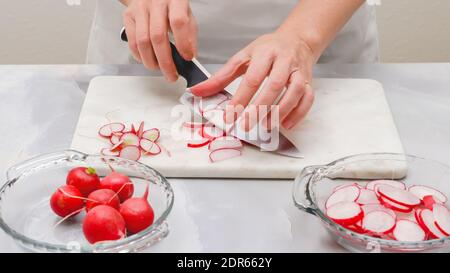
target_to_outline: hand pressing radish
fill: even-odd
[[[120,173],[116,172],[112,172],[112,173],[103,178],[100,182],[100,188],[103,189],[109,189],[113,191],[118,194],[118,196],[121,202],[123,202],[132,196],[134,191],[134,186],[129,177]]]
[[[52,209],[58,216],[62,217],[66,217],[70,215],[73,216],[77,214],[81,211],[84,206],[84,198],[82,194],[76,187],[69,185],[64,185],[59,188],[55,191],[51,197],[50,201],[50,205]]]
[[[93,244],[98,242],[122,239],[126,236],[126,229],[125,222],[123,218],[119,212],[115,209],[109,206],[104,205],[100,205],[91,209],[87,214],[83,222],[83,232],[86,238],[89,242]]]
[[[123,217],[125,221],[127,230],[130,234],[134,234],[139,232],[145,229],[150,226],[153,222],[154,218],[154,212],[147,199],[148,197],[148,185],[143,196],[139,197],[131,198],[127,200],[122,204],[120,209],[120,213]]]
[[[93,192],[87,197],[86,206],[86,212],[88,212],[95,207],[101,205],[105,205],[115,208],[113,209],[119,210],[120,206],[120,200],[116,192],[113,191],[109,189],[101,189]]]
[[[100,185],[100,179],[96,173],[95,169],[88,167],[89,168],[83,167],[79,167],[71,170],[68,174],[66,180],[66,185],[71,185],[77,188],[82,193],[85,198],[92,192],[98,189]]]

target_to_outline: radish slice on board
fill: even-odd
[[[433,215],[435,220],[435,224],[438,229],[444,234],[447,236],[450,236],[450,213],[446,207],[442,205],[438,204],[434,204],[433,207]]]
[[[122,133],[113,133],[111,137],[110,136],[110,141],[112,145],[114,145],[118,143],[119,142],[122,135]]]
[[[225,132],[221,129],[215,126],[205,126],[203,127],[202,127],[200,132],[201,136],[205,138],[214,139],[220,137],[225,136]]]
[[[382,204],[386,207],[398,212],[407,213],[411,212],[413,209],[413,207],[405,206],[401,205],[386,198],[382,197],[379,198],[381,204]]]
[[[101,150],[101,154],[105,156],[118,156],[120,152],[118,151],[111,151],[111,149],[109,148],[104,148]]]
[[[124,147],[120,152],[119,157],[124,158],[135,161],[139,160],[141,156],[141,152],[139,147],[138,146],[131,145]]]
[[[108,138],[111,137],[113,133],[121,132],[125,129],[125,125],[121,123],[111,123],[109,124],[103,125],[99,130],[99,132],[98,132],[100,136]]]
[[[374,191],[365,189],[360,189],[360,194],[356,202],[361,205],[371,204],[375,204],[379,203],[379,202],[378,198]]]
[[[159,139],[160,135],[160,133],[159,129],[155,128],[152,128],[152,129],[144,131],[142,135],[142,138],[147,139],[153,142],[155,142]]]
[[[410,192],[419,198],[423,200],[424,196],[432,196],[442,203],[446,203],[447,201],[447,197],[441,192],[433,188],[426,186],[418,185],[414,185],[408,188],[409,192]]]
[[[144,138],[140,140],[140,146],[145,153],[147,154],[156,155],[160,153],[161,153],[161,149],[159,145],[156,143],[150,140]]]
[[[394,237],[397,241],[412,242],[421,241],[425,240],[426,236],[426,234],[420,226],[416,223],[409,220],[398,220],[395,227],[393,231],[393,235]]]
[[[190,148],[198,148],[203,147],[211,143],[211,139],[205,138],[201,138],[203,139],[195,140],[190,140],[188,144],[187,142],[187,146]]]
[[[122,145],[124,141],[123,140],[119,140],[119,142],[118,142],[109,149],[112,151],[119,151],[121,150],[123,146]]]
[[[397,217],[395,211],[389,208],[387,208],[381,204],[367,204],[362,206],[362,210],[364,211],[364,215],[366,215],[371,212],[374,211],[383,211],[389,214],[394,218],[396,218]]]
[[[335,204],[326,209],[327,216],[335,222],[344,226],[353,225],[359,221],[363,218],[364,214],[361,208],[357,203],[353,202],[341,202]]]
[[[225,148],[241,149],[243,146],[242,141],[232,136],[223,136],[225,137],[220,137],[215,139],[209,144],[208,148],[211,152],[212,151]]]
[[[384,198],[396,203],[402,206],[413,207],[421,204],[421,200],[417,197],[409,192],[405,190],[397,188],[387,185],[377,185],[375,191]]]
[[[136,135],[140,138],[142,138],[142,137],[144,130],[144,122],[141,122],[138,130],[137,131]]]
[[[353,185],[348,185],[350,186],[344,187],[332,193],[325,203],[325,207],[328,208],[340,202],[355,202],[359,196],[360,192],[360,190],[357,186]]]
[[[373,211],[364,216],[364,217],[362,221],[362,228],[367,231],[370,232],[377,234],[386,234],[392,231],[395,226],[396,221],[397,220],[388,213],[384,211]]]
[[[441,238],[448,237],[440,231],[435,224],[435,219],[432,211],[428,209],[424,209],[420,212],[420,216],[421,222],[420,220],[419,224],[422,224],[422,228],[433,238]]]
[[[138,136],[132,133],[125,133],[121,136],[120,140],[123,141],[123,145],[126,146],[138,146],[140,140]]]
[[[375,186],[378,185],[388,185],[397,188],[402,189],[406,189],[406,187],[404,183],[399,181],[393,180],[375,180],[370,182],[366,185],[366,189],[373,190],[375,190]]]
[[[183,125],[183,127],[191,129],[202,128],[204,125],[204,123],[200,122],[184,122]]]
[[[242,154],[241,150],[235,149],[231,149],[225,148],[227,149],[219,149],[214,151],[209,154],[210,161],[214,163],[215,162],[217,162],[233,158],[237,157],[242,155]]]

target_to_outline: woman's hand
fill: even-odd
[[[314,99],[314,94],[310,84],[312,77],[312,68],[315,61],[311,48],[297,35],[284,30],[279,30],[273,33],[261,36],[235,55],[216,73],[209,79],[191,88],[193,94],[199,96],[209,96],[221,91],[239,76],[244,75],[237,91],[229,104],[236,109],[246,107],[244,114],[248,113],[249,109],[257,109],[262,106],[267,107],[278,104],[279,108],[279,120],[284,128],[290,129],[303,119],[312,106]],[[258,121],[265,117],[249,114],[244,116],[242,127],[247,130],[251,129]],[[263,85],[262,90],[254,97],[261,85]],[[262,83],[267,77],[267,82]],[[227,119],[231,113],[227,113]]]
[[[184,59],[191,60],[196,55],[197,45],[197,25],[190,8],[188,0],[121,0],[128,7],[123,15],[123,19],[127,34],[129,47],[133,56],[137,61],[141,62],[149,69],[155,69],[160,68],[168,81],[176,81],[178,77],[177,71],[172,58],[170,45],[168,35],[169,31],[173,33],[174,40],[176,47]]]

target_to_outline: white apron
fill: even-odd
[[[190,0],[191,6],[199,27],[198,40],[198,60],[203,63],[225,63],[230,57],[259,36],[274,31],[285,19],[299,0]],[[378,61],[378,39],[375,12],[375,7],[364,4],[354,15],[341,31],[319,60],[322,63],[369,63]],[[128,46],[119,39],[119,33],[122,27],[122,14],[125,7],[117,0],[97,0],[97,8],[91,32],[87,55],[87,63],[102,64],[120,64],[135,63],[129,51]]]

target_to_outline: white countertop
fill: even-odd
[[[297,210],[293,205],[291,198],[292,183],[288,181],[259,180],[189,179],[169,179],[175,191],[175,204],[169,219],[170,233],[167,238],[148,250],[156,252],[336,252],[344,250],[330,239],[317,218]],[[43,153],[65,149],[69,147],[88,84],[91,78],[100,75],[149,75],[141,66],[102,66],[70,65],[38,66],[0,66],[0,173],[5,173],[8,167],[25,159]],[[382,82],[404,146],[407,153],[439,161],[450,165],[450,64],[380,64],[376,65],[318,65],[315,71],[315,77],[358,78],[370,78]],[[0,252],[19,252],[24,251],[0,230]],[[210,65],[209,70],[215,71],[219,66]]]

